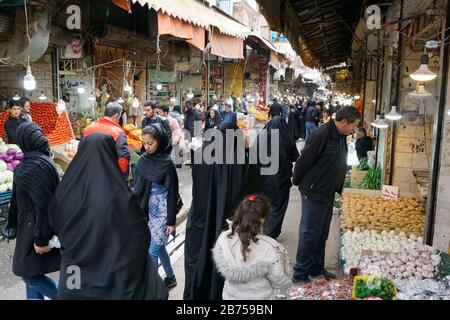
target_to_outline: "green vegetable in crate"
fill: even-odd
[[[395,298],[397,292],[395,287],[393,283],[388,279],[384,278],[380,278],[373,276],[359,276],[355,277],[354,288],[354,298],[359,299],[363,299],[369,297],[378,297],[384,300],[391,300]]]
[[[368,164],[368,158],[366,157],[361,159],[359,165],[357,167],[358,170],[361,171],[366,171],[370,169],[369,165]]]
[[[360,189],[379,190],[381,189],[381,170],[379,166],[375,167],[369,168],[368,172],[359,186]]]

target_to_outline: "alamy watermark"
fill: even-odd
[[[380,30],[381,28],[381,10],[379,6],[375,5],[371,5],[367,7],[367,13],[369,14],[367,18],[367,28],[370,30],[375,30],[373,29]]]

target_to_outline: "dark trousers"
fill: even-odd
[[[265,227],[265,234],[271,238],[276,239],[281,233],[283,221],[288,207],[289,202],[290,190],[291,184],[287,184],[283,187],[277,192],[273,192],[275,195],[275,197],[271,197],[272,205],[272,212],[268,219],[268,221]]]
[[[293,276],[295,280],[305,279],[310,275],[317,275],[322,273],[325,269],[325,249],[326,241],[328,237],[333,213],[334,195],[320,200],[314,200],[302,195],[302,214],[299,232],[299,238],[296,259],[296,263]]]

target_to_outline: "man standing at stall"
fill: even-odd
[[[17,143],[16,132],[19,125],[27,121],[27,120],[21,117],[21,114],[22,108],[20,100],[18,101],[11,99],[10,104],[9,116],[7,120],[5,121],[4,125],[7,141],[10,144],[15,144]]]
[[[327,280],[337,278],[333,274],[325,270],[325,246],[328,236],[332,218],[335,193],[342,193],[347,167],[347,148],[346,137],[354,132],[358,125],[361,117],[357,109],[353,107],[344,107],[336,113],[336,119],[332,120],[319,128],[310,136],[295,165],[293,176],[293,184],[299,187],[302,197],[302,214],[300,226],[296,262],[294,269],[293,282],[297,284],[305,284],[310,282],[310,277],[314,278],[321,277]]]
[[[84,138],[94,133],[102,133],[111,136],[114,140],[118,158],[118,165],[126,180],[129,174],[129,170],[130,150],[128,144],[126,135],[123,129],[120,127],[119,122],[122,111],[122,106],[116,102],[111,102],[106,105],[105,110],[104,117],[99,119],[95,122],[86,127],[84,134]]]

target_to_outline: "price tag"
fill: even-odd
[[[387,199],[394,200],[398,199],[399,195],[399,188],[394,186],[384,185],[383,184],[382,193],[382,198]]]

